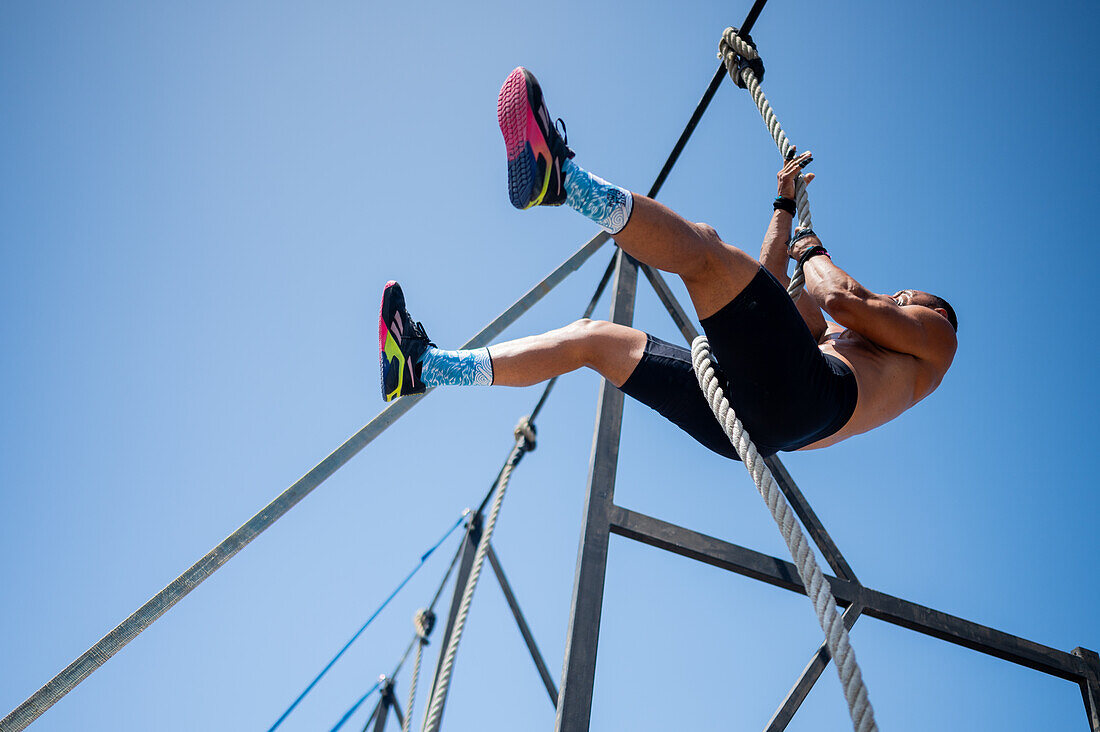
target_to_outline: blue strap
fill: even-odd
[[[337,732],[349,719],[355,712],[372,693],[378,689],[381,683],[381,678],[348,710],[329,732]]]
[[[277,729],[288,716],[380,613],[421,568],[436,549],[443,544],[450,535],[462,524],[465,514],[463,514],[446,533],[446,534],[421,556],[419,564],[409,573],[368,619],[364,624],[339,651],[301,693],[268,730],[272,732]],[[377,686],[377,683],[353,708],[337,726],[342,725],[347,718]]]

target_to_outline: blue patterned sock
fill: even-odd
[[[491,385],[493,381],[492,361],[487,348],[472,350],[444,350],[432,347],[427,349],[420,359],[422,368],[421,379],[426,386],[452,385]]]
[[[575,164],[572,159],[566,159],[561,168],[566,175],[564,184],[567,194],[566,204],[596,223],[613,235],[619,233],[627,225],[632,211],[633,199],[630,191],[613,185]]]

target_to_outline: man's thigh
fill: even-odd
[[[705,224],[696,224],[707,232],[706,237],[712,240],[706,248],[707,253],[706,266],[692,271],[691,275],[682,277],[699,319],[708,318],[732,301],[751,283],[760,267],[759,261],[740,249],[721,241],[714,229]]]

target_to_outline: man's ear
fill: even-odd
[[[947,310],[943,308],[931,308],[939,314],[946,320],[950,323],[950,320],[948,316]]]

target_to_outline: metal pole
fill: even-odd
[[[718,67],[698,105],[650,189],[647,195],[651,198],[656,197],[691,136],[721,84],[727,71],[723,62]],[[766,4],[767,0],[756,0],[739,30],[745,34],[749,34],[761,12]]]
[[[1087,677],[1079,682],[1085,706],[1092,732],[1100,732],[1100,656],[1095,652],[1078,646],[1071,653],[1084,661],[1088,669]]]
[[[593,443],[585,505],[585,515],[572,599],[563,673],[557,707],[555,729],[561,732],[580,732],[589,728],[597,649],[610,531],[610,519],[616,474],[624,395],[605,379],[601,382],[598,413]],[[632,325],[637,279],[637,266],[632,258],[620,250],[617,260],[616,283],[611,309],[611,322]]]
[[[392,691],[393,687],[393,683],[391,679],[385,678],[381,688],[380,705],[375,720],[373,732],[384,732],[386,724],[389,714],[389,710],[394,700]]]
[[[831,658],[827,643],[823,642],[812,657],[765,728],[765,732],[780,732],[787,727],[826,667]],[[842,619],[846,629],[850,630],[864,609],[860,603],[853,603],[843,612]]]
[[[542,655],[538,648],[493,547],[489,545],[488,558],[521,633],[549,696],[552,705],[557,706],[558,691],[550,675]]]
[[[868,588],[857,583],[825,575],[839,606],[863,604],[862,615],[880,620],[1035,670],[1077,683],[1090,678],[1089,664],[1084,657],[1065,652]],[[611,531],[619,535],[800,594],[806,594],[795,566],[790,562],[614,505],[611,511]]]
[[[456,579],[447,622],[440,647],[445,650],[448,646],[454,627],[462,596],[468,580],[472,567],[478,544],[481,538],[481,509],[475,513],[471,514],[458,574]],[[433,677],[433,682],[427,698],[434,699],[435,692],[443,662],[443,654],[441,651]],[[440,729],[442,724],[442,708],[440,718]],[[444,706],[447,698],[443,697]]]

